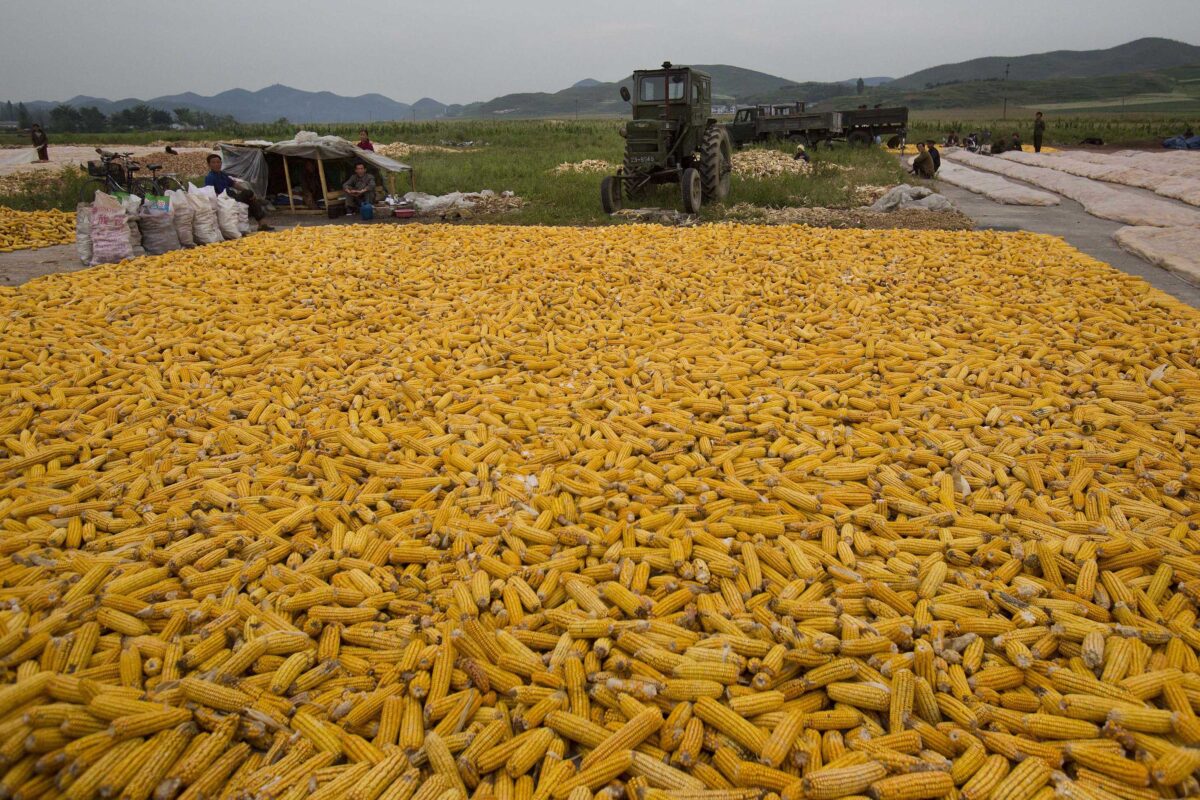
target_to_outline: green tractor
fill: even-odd
[[[633,117],[621,133],[626,141],[623,165],[615,176],[606,176],[601,183],[601,200],[604,211],[610,214],[621,208],[623,197],[638,203],[653,184],[674,183],[680,186],[685,211],[697,214],[703,202],[722,201],[728,196],[732,170],[732,143],[724,126],[718,124],[712,115],[711,98],[712,78],[702,71],[665,62],[660,69],[635,71],[633,75],[633,93],[623,85],[620,91],[622,98],[632,104]]]

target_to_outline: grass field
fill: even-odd
[[[504,218],[511,222],[557,224],[604,224],[611,220],[601,211],[599,197],[600,173],[554,175],[552,169],[560,163],[594,159],[620,162],[623,145],[617,120],[547,121],[396,123],[375,126],[371,134],[377,143],[401,142],[434,145],[446,141],[479,143],[477,147],[456,152],[416,152],[402,160],[414,167],[417,190],[438,195],[452,191],[511,190],[528,202],[526,208]],[[894,184],[904,177],[896,161],[878,149],[860,150],[838,146],[813,152],[815,167],[811,174],[753,178],[735,176],[729,202],[778,207],[801,205],[843,208],[855,205],[855,188],[864,185]],[[68,172],[58,186],[40,186],[36,192],[0,196],[0,205],[23,209],[75,208],[80,177]],[[645,201],[646,205],[679,207],[678,190],[666,185]],[[239,135],[249,138],[281,138],[295,133],[266,126],[252,126]],[[318,132],[354,136],[358,126],[318,126]],[[721,216],[721,208],[707,208],[704,217],[712,220]],[[144,144],[162,138],[162,133],[142,136]],[[76,137],[90,143],[99,143],[104,137]]]
[[[1031,140],[1034,115],[1039,109],[1045,112],[1047,123],[1046,143],[1054,145],[1076,145],[1086,138],[1098,137],[1111,144],[1147,145],[1156,146],[1165,138],[1181,133],[1190,122],[1189,116],[1172,113],[1159,113],[1152,104],[1136,106],[1136,112],[1126,113],[1100,113],[1099,109],[1087,114],[1077,113],[1082,109],[1073,109],[1071,113],[1057,112],[1049,108],[1008,106],[1007,114],[999,107],[912,112],[909,141],[919,138],[942,138],[949,129],[965,133],[972,131],[991,130],[994,136],[1002,131],[1006,136],[1018,130],[1026,142]]]

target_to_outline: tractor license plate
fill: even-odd
[[[627,162],[631,164],[647,164],[654,163],[656,159],[655,155],[649,154],[651,155],[633,155],[627,156]]]

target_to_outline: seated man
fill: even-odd
[[[933,158],[927,150],[925,142],[918,142],[917,145],[918,154],[912,165],[911,173],[921,178],[932,179],[935,173]]]
[[[1011,141],[1008,146],[1007,151],[1020,152],[1023,150],[1021,138],[1018,132],[1014,132],[1012,135]]]
[[[343,185],[343,189],[346,193],[347,215],[355,214],[364,203],[373,203],[375,187],[375,180],[373,175],[367,173],[365,164],[360,162],[355,165],[354,173]]]
[[[955,147],[960,146],[959,137],[955,131],[950,131],[946,137],[945,146],[950,147]]]
[[[927,151],[932,159],[935,173],[940,170],[941,160],[940,154],[936,146],[936,142],[932,139],[926,141]]]
[[[250,214],[257,222],[259,231],[272,231],[272,227],[264,223],[265,211],[261,204],[250,189],[240,189],[235,187],[235,178],[222,170],[222,159],[220,155],[212,154],[207,159],[209,170],[205,177],[204,186],[211,186],[218,195],[226,192],[236,200],[248,205]]]

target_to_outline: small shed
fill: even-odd
[[[344,201],[343,182],[352,174],[356,164],[362,162],[375,177],[378,186],[394,195],[396,175],[407,172],[412,180],[412,167],[371,151],[365,151],[346,140],[335,136],[318,136],[310,132],[301,132],[295,139],[272,143],[259,141],[218,143],[226,172],[247,182],[258,197],[266,199],[278,207],[286,207],[293,211],[321,212]]]

